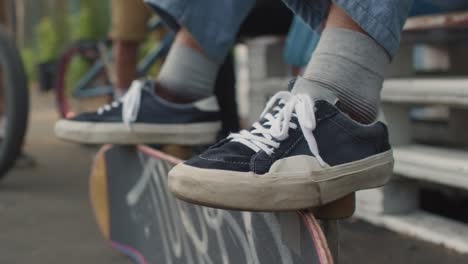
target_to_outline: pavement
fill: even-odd
[[[53,137],[53,123],[58,117],[55,111],[55,103],[52,95],[34,93],[32,97],[32,111],[25,151],[34,158],[35,164],[13,169],[0,185],[0,264],[45,263],[49,264],[74,263],[127,264],[132,262],[113,250],[100,234],[94,221],[88,198],[88,177],[93,156],[98,148],[61,142]],[[342,256],[340,264],[371,263],[387,264],[404,263],[444,264],[468,263],[468,255],[461,255],[439,246],[426,243],[376,227],[361,221],[349,220],[342,225]]]

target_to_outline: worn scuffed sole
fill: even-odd
[[[254,211],[281,211],[296,210],[317,207],[329,203],[355,191],[383,186],[391,178],[394,161],[392,150],[361,160],[312,172],[296,174],[276,173],[257,175],[251,172],[240,172],[197,168],[183,164],[179,164],[170,171],[168,182],[170,191],[178,198],[185,201],[205,206],[226,209]],[[316,180],[318,176],[322,180]]]
[[[67,120],[59,120],[56,124],[54,129],[56,136],[62,139],[80,143],[93,144],[169,144],[192,145],[210,144],[216,141],[217,134],[221,127],[221,122],[211,122],[168,125],[154,124],[136,124],[126,125],[122,123],[104,123],[82,122]]]

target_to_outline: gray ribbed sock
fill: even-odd
[[[358,120],[365,123],[369,123],[375,120],[378,114],[380,102],[380,96],[383,80],[383,75],[387,65],[390,63],[390,58],[387,52],[370,37],[362,33],[340,28],[327,28],[323,32],[318,45],[303,75],[304,78],[312,81],[312,85],[317,85],[322,88],[328,89],[334,92],[339,99],[342,110]]]
[[[220,65],[216,62],[194,50],[181,44],[174,42],[158,75],[157,82],[159,83],[173,95],[186,99],[195,100],[211,96],[214,92],[214,87],[217,75]]]

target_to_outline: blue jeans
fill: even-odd
[[[168,24],[176,29],[181,26],[187,29],[212,59],[222,61],[230,49],[235,40],[236,34],[241,24],[255,4],[256,0],[145,0]],[[413,0],[333,0],[338,5],[372,37],[393,56],[399,47],[401,30],[411,7]],[[327,15],[331,0],[282,0],[285,4],[307,24],[314,30],[320,31]]]
[[[298,67],[304,67],[308,63],[313,52],[318,42],[320,36],[315,32],[312,31],[309,26],[296,16],[288,34],[284,51],[284,59],[289,64]],[[468,1],[464,0],[448,0],[444,1],[436,0],[415,0],[409,16],[434,14],[441,13],[459,11],[468,9]]]

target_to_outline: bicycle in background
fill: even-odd
[[[111,47],[112,41],[107,39],[102,41],[88,40],[79,40],[72,44],[63,52],[58,61],[55,89],[58,109],[60,116],[66,118],[87,110],[94,110],[103,103],[101,99],[110,100],[113,96],[113,68]],[[152,50],[141,59],[137,67],[137,73],[138,77],[146,76],[148,72],[157,62],[162,60],[166,55],[175,36],[174,32],[167,30]],[[87,71],[82,74],[78,80],[71,83],[67,82],[67,77],[74,61],[84,61],[87,65]],[[163,29],[164,27],[163,23],[157,19],[151,19],[147,26],[147,31],[151,32]],[[82,101],[87,101],[92,105],[87,105]],[[93,103],[93,99],[98,99]]]

